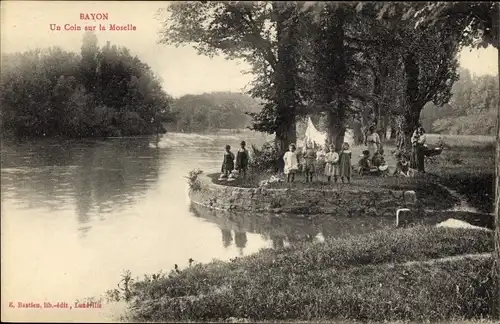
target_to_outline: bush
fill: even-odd
[[[203,171],[199,169],[195,169],[191,171],[190,171],[186,177],[188,179],[188,183],[190,190],[195,191],[201,190],[201,184],[198,178],[199,175],[203,173]]]
[[[262,149],[258,149],[255,145],[252,145],[253,156],[250,167],[254,170],[258,172],[276,172],[279,168],[279,162],[282,158],[278,148],[274,142],[267,142],[263,144]]]

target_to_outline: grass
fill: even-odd
[[[327,319],[376,320],[432,320],[479,317],[488,313],[487,297],[490,292],[489,274],[491,269],[490,258],[475,260],[464,259],[453,262],[404,264],[408,261],[422,261],[434,258],[472,253],[491,252],[493,247],[491,232],[457,229],[435,228],[418,226],[413,228],[374,232],[367,235],[330,240],[320,244],[307,244],[275,250],[264,250],[251,256],[235,260],[231,263],[215,261],[208,264],[198,264],[168,277],[164,275],[136,282],[132,287],[134,298],[131,304],[131,320],[139,321],[222,321],[231,318],[245,318],[252,321],[271,320],[323,320]]]

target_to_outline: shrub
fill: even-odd
[[[190,171],[186,177],[188,179],[188,183],[190,190],[195,191],[201,190],[201,184],[198,178],[199,175],[203,173],[203,171],[199,169],[195,169],[191,171]]]
[[[278,170],[279,165],[278,161],[282,158],[278,149],[278,148],[274,142],[265,142],[260,150],[254,145],[252,145],[253,156],[250,167],[254,170],[258,172],[274,172]]]

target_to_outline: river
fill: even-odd
[[[220,135],[203,135],[167,133],[158,141],[153,137],[74,140],[56,140],[44,139],[13,144],[3,143],[1,154],[2,318],[8,320],[111,321],[121,307],[104,305],[102,309],[67,310],[55,309],[23,309],[8,307],[8,303],[29,302],[66,302],[72,306],[76,300],[100,296],[108,289],[115,288],[125,270],[131,270],[133,277],[162,271],[170,271],[176,263],[182,268],[187,266],[189,257],[198,262],[208,262],[214,259],[228,260],[235,257],[255,253],[261,249],[288,245],[305,239],[321,241],[325,237],[347,232],[369,229],[388,225],[388,221],[356,220],[337,220],[321,221],[281,218],[271,219],[255,215],[240,215],[230,219],[194,208],[189,203],[185,175],[194,168],[219,169],[224,146],[230,143],[235,153],[240,140],[245,139],[250,144],[260,145],[270,138],[260,134],[249,133]]]

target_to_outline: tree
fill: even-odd
[[[288,144],[296,141],[296,117],[300,109],[301,101],[297,89],[297,50],[296,35],[298,31],[299,13],[295,4],[286,2],[217,2],[188,2],[172,3],[166,10],[171,19],[165,22],[164,29],[161,33],[161,42],[178,46],[182,44],[192,44],[202,54],[211,56],[217,53],[222,53],[229,59],[242,59],[250,63],[255,79],[253,83],[252,96],[264,99],[266,102],[261,112],[250,114],[255,119],[252,128],[256,130],[276,134],[276,140],[281,150],[285,150]]]
[[[500,4],[497,2],[477,2],[473,3],[469,2],[431,3],[422,3],[418,11],[412,10],[407,12],[406,18],[411,20],[412,15],[416,26],[423,26],[423,28],[428,28],[428,26],[447,26],[454,29],[459,36],[460,43],[465,46],[480,46],[485,47],[492,44],[498,50],[498,65],[500,70],[500,41],[499,37],[500,27]],[[492,316],[500,319],[500,201],[500,106],[497,112],[497,123],[496,127],[497,131],[496,162],[495,197],[495,228],[493,273],[495,289],[492,304]],[[392,5],[385,3],[383,9]]]
[[[194,132],[200,132],[211,131],[223,128],[235,129],[244,128],[249,124],[251,118],[245,112],[258,112],[260,108],[259,102],[245,94],[228,92],[213,92],[199,95],[186,95],[174,100],[172,109],[176,116],[175,126],[177,131]],[[193,117],[196,113],[198,119],[194,120]]]
[[[98,79],[97,75],[98,71],[98,58],[99,52],[98,39],[95,32],[90,31],[86,31],[83,36],[81,51],[80,78],[81,77],[83,85],[88,92],[94,92],[96,87],[98,83]]]
[[[86,33],[83,38],[81,55],[54,48],[2,55],[2,72],[0,81],[2,112],[2,131],[5,135],[22,136],[65,136],[74,137],[134,135],[155,133],[160,127],[161,121],[169,118],[169,108],[171,99],[162,89],[161,80],[154,75],[148,66],[144,64],[136,57],[132,57],[127,49],[108,44],[99,50],[94,33]]]
[[[340,7],[335,4],[331,4],[324,7],[320,14],[311,25],[312,43],[311,41],[312,55],[311,64],[312,70],[311,76],[312,92],[312,100],[317,105],[316,109],[326,114],[327,126],[328,142],[335,144],[336,150],[340,150],[344,141],[345,127],[346,121],[348,117],[347,107],[348,103],[348,93],[346,87],[346,82],[348,71],[346,61],[346,57],[344,39],[344,28],[346,12],[343,7]]]
[[[354,23],[348,31],[347,39],[350,49],[360,54],[356,63],[351,65],[353,74],[360,76],[359,80],[364,78],[370,85],[368,90],[370,94],[368,103],[373,110],[364,112],[366,123],[376,125],[381,138],[385,137],[391,118],[395,115],[400,114],[399,107],[402,101],[404,78],[402,66],[400,48],[403,44],[393,36],[398,27],[394,22],[377,19],[376,3],[364,4],[360,3],[356,6],[357,12]],[[392,51],[386,51],[389,46]]]

